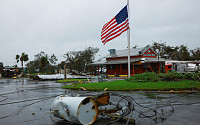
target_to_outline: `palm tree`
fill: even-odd
[[[20,57],[20,55],[16,55],[17,64],[20,60],[21,61],[22,71],[22,75],[23,73],[23,62],[25,62],[29,60],[28,55],[29,54],[22,53]]]

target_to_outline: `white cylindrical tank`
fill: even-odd
[[[51,113],[55,116],[59,118],[61,118],[73,123],[84,124],[93,124],[95,121],[98,115],[98,108],[97,104],[95,100],[89,97],[67,97],[59,96],[55,98],[51,106]]]

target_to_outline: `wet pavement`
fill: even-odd
[[[30,79],[0,79],[0,125],[65,125],[70,123],[53,117],[50,113],[50,107],[52,102],[56,96],[66,93],[71,96],[75,96],[78,94],[86,94],[81,91],[67,90],[61,89],[62,84],[58,83],[55,83],[55,81],[34,81]],[[200,123],[200,93],[186,94],[162,94],[147,92],[113,92],[127,96],[131,96],[134,100],[135,111],[129,116],[136,120],[135,121],[136,125],[141,125],[145,124],[147,125],[151,124],[166,125],[180,124],[189,125],[195,125]],[[111,98],[110,101],[116,101],[116,98]],[[121,123],[114,123],[114,125],[123,124]],[[92,92],[89,94],[95,94],[98,92]],[[96,124],[102,124],[101,123],[94,123]]]

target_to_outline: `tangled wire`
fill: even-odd
[[[147,121],[142,123],[146,124],[150,122],[157,123],[162,122],[168,118],[174,111],[174,106],[173,108],[172,104],[166,101],[158,101],[157,98],[152,106],[143,106],[146,104],[140,104],[134,99],[130,96],[114,93],[110,93],[110,101],[108,105],[104,106],[100,106],[100,108],[102,107],[104,108],[104,112],[101,112],[98,118],[95,123],[97,123],[102,119],[111,119],[111,121],[106,122],[108,123],[103,123],[109,125],[109,124],[113,124],[123,119],[127,120],[125,124],[128,125],[130,121],[134,120],[133,119],[133,114],[135,114],[139,117],[134,121],[139,123],[140,120],[147,119],[145,120]],[[86,93],[84,92],[77,96],[94,96],[98,94],[91,94],[87,92]],[[112,111],[117,111],[115,112],[109,112],[109,107],[112,107]]]

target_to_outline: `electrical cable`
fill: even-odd
[[[147,109],[145,112],[137,111],[135,111],[139,113],[138,117],[139,116],[141,118],[150,118],[152,120],[156,119],[160,114],[164,115],[168,112],[163,112],[159,113],[158,110],[158,108],[162,108],[168,106],[172,107],[171,108],[171,110],[169,112],[173,113],[174,112],[174,108],[173,108],[172,104],[168,103],[170,102],[165,102],[167,103],[166,105],[158,106],[157,99],[156,100],[154,106],[156,106],[155,108],[147,107],[142,105],[138,103],[130,96],[125,96],[118,94],[114,93],[116,94],[112,93],[111,95],[113,95],[121,97],[131,102],[133,102],[142,108]],[[147,115],[144,113],[151,112],[149,111],[154,111],[152,113],[154,114],[152,115]],[[166,119],[165,117],[164,121]]]
[[[8,99],[8,97],[6,96],[0,95],[0,97],[3,97],[5,99],[0,100],[0,102],[2,102]]]
[[[156,100],[155,100],[153,105],[151,106],[145,106],[139,103],[130,96],[126,96],[119,94],[114,93],[110,93],[110,97],[115,96],[119,98],[117,102],[117,104],[112,103],[114,104],[109,103],[109,105],[114,105],[119,108],[120,107],[124,107],[120,104],[125,100],[125,106],[126,106],[130,105],[129,110],[125,110],[123,113],[118,116],[113,116],[110,114],[105,113],[107,112],[102,112],[101,116],[103,116],[95,121],[97,122],[105,116],[107,116],[107,118],[112,118],[113,117],[118,119],[113,120],[111,122],[105,123],[108,125],[113,124],[118,121],[122,119],[124,117],[128,116],[128,121],[127,119],[126,125],[128,124],[131,117],[132,117],[134,106],[135,104],[141,108],[146,110],[145,111],[141,111],[135,110],[137,112],[140,119],[148,118],[147,122],[143,123],[145,124],[148,123],[152,121],[156,123],[157,123],[161,122],[165,120],[169,117],[170,117],[173,112],[174,112],[174,108],[172,104],[166,101],[158,101],[158,99],[156,96]],[[78,93],[82,95],[79,96],[96,96],[97,94],[92,93],[85,91],[87,92]],[[147,115],[147,113],[151,113],[153,115]],[[195,103],[189,103],[192,104],[197,104]],[[183,105],[181,104],[175,104],[178,105]],[[122,110],[121,108],[120,110]],[[99,92],[98,93],[99,95]],[[167,109],[169,110],[166,110]]]
[[[14,113],[12,113],[8,115],[0,117],[0,119],[3,119],[11,116],[18,115],[21,111],[22,110],[26,107],[27,107],[34,104],[47,100],[52,98],[55,97],[59,96],[60,94],[59,95],[49,96],[48,97],[36,98],[24,100],[17,101],[13,102],[9,102],[0,104],[0,106],[12,104],[15,104],[24,102],[35,101],[35,102],[29,104],[22,107],[23,108],[18,109],[18,111]],[[0,96],[4,97],[6,98],[0,101],[1,102],[2,102],[8,99],[8,97],[6,97],[10,94],[12,94],[20,92],[24,92],[26,90],[17,88],[15,88],[19,90],[11,92],[0,94]],[[33,89],[27,89],[29,90],[25,89],[30,92],[30,91],[37,90],[39,89],[35,89],[35,88]],[[7,95],[7,96],[5,96],[3,95]]]
[[[158,101],[156,97],[156,100],[153,106],[148,107],[143,105],[139,103],[130,96],[125,96],[120,94],[114,93],[110,93],[111,96],[115,96],[120,98],[119,99],[116,105],[116,106],[120,107],[124,107],[120,104],[125,100],[125,106],[129,106],[128,110],[126,110],[119,115],[117,119],[112,121],[106,124],[113,124],[118,121],[122,119],[124,117],[128,116],[128,121],[127,119],[126,125],[128,124],[131,117],[132,117],[133,111],[135,108],[134,107],[135,104],[141,108],[146,110],[142,112],[142,111],[135,110],[139,115],[138,115],[139,117],[137,118],[149,118],[149,119],[145,124],[153,120],[153,121],[157,123],[158,120],[161,119],[163,121],[167,119],[174,111],[174,105],[186,105],[199,104],[200,102],[188,103],[170,103],[166,101],[165,103],[161,102]],[[24,102],[27,102],[36,101],[34,102],[24,106],[17,111],[17,112],[10,116],[17,115],[25,108],[31,105],[47,100],[54,97],[58,96],[57,94],[56,96],[52,96],[40,98],[36,98],[24,100],[17,101],[0,104],[0,106],[10,104],[16,104]],[[0,96],[6,98],[2,100],[0,100],[0,102],[2,102],[8,99],[8,97],[3,95],[15,94],[13,93],[15,93],[27,91],[36,91],[41,90],[45,88],[47,89],[51,89],[53,87],[43,86],[39,86],[39,87],[31,89],[29,86],[29,89],[24,89],[16,88],[19,90],[17,91],[6,93],[0,94]],[[98,95],[93,93],[91,95],[89,91],[83,91],[81,96],[93,96]],[[170,107],[170,110],[168,111],[163,110],[165,109],[161,109],[161,111],[158,110],[161,108],[167,108]],[[113,117],[108,114],[105,114],[105,113],[101,115],[104,115],[108,117]],[[149,112],[154,114],[151,115],[147,115]],[[8,116],[4,116],[4,118],[9,117],[9,115]],[[0,118],[1,120],[3,117]],[[69,122],[68,122],[66,123],[71,123]],[[71,94],[73,97],[72,93]],[[123,111],[122,108],[121,110]],[[114,105],[113,103],[112,105]],[[98,93],[99,95],[99,92]],[[51,115],[50,116],[51,118]]]
[[[0,106],[3,105],[13,104],[18,103],[31,101],[45,99],[47,99],[59,96],[57,94],[56,96],[52,96],[40,98],[36,98],[24,100],[19,101],[11,102],[0,104]]]
[[[46,100],[51,98],[45,98],[47,99],[43,99],[29,104],[24,106],[17,111],[16,113],[12,113],[8,115],[1,117],[0,118],[1,119],[2,119],[12,116],[18,115],[24,108],[39,102],[45,101]]]

